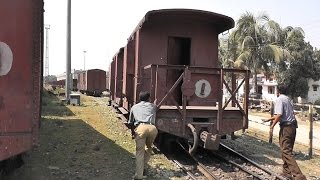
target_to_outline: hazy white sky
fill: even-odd
[[[253,0],[159,0],[136,0],[72,0],[72,32],[71,36],[72,50],[72,56],[71,69],[84,69],[84,50],[87,50],[85,68],[90,69],[96,68],[100,69],[107,70],[112,58],[119,48],[126,45],[127,39],[138,23],[148,11],[157,9],[174,8],[184,8],[206,10],[226,15],[231,17],[236,21],[241,15],[247,11],[257,14],[265,11],[271,18],[283,26],[301,27],[305,30],[306,41],[310,41],[311,45],[320,49],[320,12],[319,14],[320,1],[316,0],[310,0],[306,1],[298,0],[269,0],[267,1]],[[56,75],[65,72],[66,68],[66,40],[67,0],[45,0],[45,7],[44,20],[46,25],[50,25],[49,36],[49,75]]]

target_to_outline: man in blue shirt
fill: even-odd
[[[282,155],[283,163],[284,161],[282,175],[288,178],[294,177],[294,179],[301,180],[306,180],[306,177],[302,173],[292,153],[296,135],[297,121],[296,121],[292,103],[289,97],[285,95],[286,93],[286,87],[280,84],[279,84],[277,88],[278,90],[277,95],[278,97],[275,103],[274,113],[274,117],[270,119],[272,123],[270,127],[270,134],[272,134],[274,126],[279,122],[280,126],[279,137],[279,142]]]
[[[143,174],[145,168],[151,156],[152,149],[152,145],[157,135],[158,131],[154,124],[155,124],[156,108],[154,104],[149,102],[150,98],[150,92],[140,92],[139,96],[140,102],[131,107],[128,124],[133,124],[136,128],[134,129],[135,133],[134,136],[136,143],[136,171],[134,179],[143,179],[147,178]]]

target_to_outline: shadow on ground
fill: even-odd
[[[41,116],[56,116],[60,117],[67,116],[74,116],[75,114],[68,108],[65,105],[57,96],[51,93],[48,93],[51,91],[45,91],[44,89],[42,97]]]
[[[12,180],[22,179],[25,180],[51,180],[56,179],[79,180],[121,180],[132,179],[135,169],[135,162],[134,155],[119,145],[114,141],[105,136],[86,123],[83,119],[77,119],[76,116],[70,109],[63,105],[57,97],[49,94],[43,98],[42,111],[42,121],[39,138],[39,145],[30,152],[24,155],[24,165],[5,177],[5,179]],[[157,169],[149,168],[151,172],[157,172]],[[150,179],[170,179],[168,178],[152,178],[152,175]]]
[[[61,119],[43,119],[40,134],[40,145],[25,156],[25,165],[23,166],[8,177],[10,179],[40,180],[45,179],[118,179],[114,177],[118,177],[124,179],[130,179],[133,173],[133,169],[122,168],[124,163],[129,163],[133,166],[131,158],[133,155],[122,148],[109,139],[99,133],[79,119],[66,121]]]

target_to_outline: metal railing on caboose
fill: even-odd
[[[186,121],[183,121],[186,119],[187,107],[187,102],[190,97],[194,95],[196,90],[194,81],[192,83],[191,75],[194,73],[198,73],[205,74],[205,76],[215,76],[217,81],[217,86],[215,90],[216,94],[214,100],[216,102],[210,102],[214,105],[216,105],[218,111],[216,128],[219,133],[223,112],[226,108],[231,102],[231,107],[237,107],[241,113],[243,117],[243,130],[248,128],[248,120],[249,86],[250,70],[212,68],[196,66],[174,65],[161,65],[151,64],[143,67],[143,71],[144,77],[148,71],[148,76],[143,79],[149,79],[150,87],[151,101],[157,100],[156,106],[158,111],[167,100],[178,87],[180,83],[181,87],[182,97],[182,106],[176,101],[172,98],[170,99],[174,104],[177,108],[182,117],[183,123],[183,127],[187,126],[186,125]],[[179,72],[178,78],[169,89],[163,96],[159,101],[159,97],[157,89],[160,88],[164,88],[159,86],[159,78],[158,78],[160,69],[166,71],[171,70],[175,70]],[[239,99],[240,88],[244,87],[243,93]],[[204,88],[202,86],[199,93],[201,94]],[[228,97],[224,96],[224,94],[228,94]],[[206,102],[205,98],[203,98],[203,102]]]

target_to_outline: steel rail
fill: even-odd
[[[280,176],[266,168],[263,167],[257,163],[245,156],[236,151],[225,145],[221,143],[220,144],[221,146],[226,149],[240,157],[245,160],[262,170],[269,174],[270,175],[276,177],[276,178],[281,180],[285,180],[285,178],[284,178],[281,176]]]
[[[220,179],[209,170],[208,171],[208,167],[207,169],[206,166],[199,162],[199,160],[197,158],[190,154],[188,150],[179,142],[177,142],[186,153],[187,154],[196,162],[197,168],[207,179],[212,180],[218,180]]]
[[[220,159],[221,159],[239,168],[243,171],[253,176],[258,179],[262,180],[265,179],[264,177],[257,174],[253,172],[252,172],[245,168],[245,166],[238,164],[235,162],[231,160],[229,160],[226,158],[214,152],[211,152]]]
[[[188,176],[194,180],[198,179],[189,171],[178,161],[176,160],[172,160],[173,162],[179,166],[179,168],[183,170]]]

